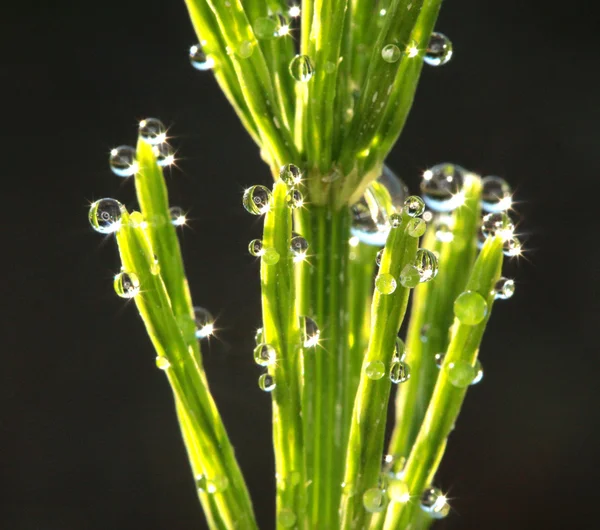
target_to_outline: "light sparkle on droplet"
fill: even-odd
[[[296,5],[292,5],[289,9],[288,13],[290,17],[291,17],[295,18],[300,16],[301,12],[301,10],[300,6]]]

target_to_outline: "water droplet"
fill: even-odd
[[[263,255],[264,251],[263,247],[262,240],[258,239],[253,239],[249,244],[248,248],[249,252],[252,256],[259,257]]]
[[[290,63],[289,68],[290,73],[295,80],[299,82],[308,82],[312,77],[314,72],[314,68],[311,59],[306,55],[296,55]]]
[[[156,158],[156,161],[159,166],[164,167],[170,166],[174,163],[175,159],[174,151],[171,145],[164,141],[163,143],[153,146],[153,152]]]
[[[211,57],[206,55],[202,48],[201,44],[195,44],[190,47],[189,52],[189,59],[192,66],[196,69],[201,71],[205,71],[209,70],[213,68],[215,64],[214,59]]]
[[[324,66],[324,70],[327,74],[331,74],[335,72],[336,68],[336,63],[335,63],[331,61],[327,61]]]
[[[300,191],[296,189],[292,189],[287,193],[286,197],[286,201],[289,207],[293,208],[293,209],[302,207],[304,204],[304,199],[303,195]]]
[[[522,250],[522,246],[520,240],[514,236],[504,241],[503,246],[503,254],[509,257],[513,257],[521,255]]]
[[[500,299],[504,300],[508,299],[512,297],[515,291],[515,287],[514,280],[503,277],[501,277],[496,283],[493,290],[493,293],[496,300]]]
[[[454,386],[458,388],[464,388],[470,385],[474,379],[476,374],[474,367],[469,362],[462,360],[448,363],[446,367],[448,378],[452,384]]]
[[[377,267],[380,267],[381,265],[382,260],[384,252],[384,249],[383,249],[379,251],[378,252],[376,256],[376,263]]]
[[[374,380],[378,380],[384,377],[386,370],[384,363],[378,360],[376,361],[368,362],[365,366],[365,374],[369,379]]]
[[[451,59],[453,52],[452,43],[444,34],[437,32],[433,32],[429,41],[424,59],[426,63],[432,66],[437,66],[446,64]]]
[[[237,53],[240,57],[245,59],[250,57],[254,52],[256,45],[256,41],[247,40],[243,40],[240,44],[238,48]]]
[[[129,299],[137,295],[140,291],[140,283],[136,274],[132,272],[121,272],[114,277],[114,289],[118,296]]]
[[[505,241],[513,237],[514,226],[510,218],[506,213],[501,212],[499,213],[492,213],[488,214],[483,217],[481,230],[484,237],[491,237],[500,236],[504,242]]]
[[[109,234],[117,231],[121,225],[121,218],[124,208],[121,203],[114,199],[109,198],[105,198],[94,202],[90,207],[89,214],[89,221],[94,230],[103,234]]]
[[[397,284],[396,280],[391,274],[387,273],[383,273],[378,275],[375,280],[375,287],[381,294],[385,295],[392,294],[396,290]]]
[[[210,479],[206,480],[206,491],[209,493],[220,493],[226,490],[229,484],[229,480],[226,476],[222,475],[217,475]]]
[[[441,368],[443,364],[445,357],[445,353],[436,353],[434,357],[435,363],[438,368]]]
[[[156,365],[159,369],[163,370],[167,370],[171,365],[167,358],[163,356],[157,356],[156,359]]]
[[[454,238],[453,230],[453,217],[446,215],[437,217],[435,225],[435,231],[436,237],[439,241],[447,243],[451,242]]]
[[[301,8],[297,5],[292,5],[289,9],[288,13],[291,17],[295,18],[300,16],[301,12]]]
[[[253,29],[255,34],[258,39],[269,40],[276,38],[278,35],[278,29],[279,25],[277,17],[269,16],[271,17],[260,17],[255,20],[253,24]]]
[[[402,286],[406,288],[413,288],[417,286],[420,282],[421,277],[418,269],[414,265],[408,264],[402,269],[399,280]]]
[[[390,63],[394,63],[398,61],[401,57],[402,53],[400,49],[397,45],[393,44],[388,44],[382,48],[381,55],[384,61]]]
[[[392,226],[399,226],[402,218],[397,214],[402,208],[408,195],[408,190],[404,183],[385,165],[382,172],[377,180],[372,183],[358,202],[351,206],[352,218],[351,233],[364,243],[375,246],[383,246]]]
[[[255,341],[256,345],[258,345],[264,342],[264,331],[262,327],[261,327],[257,329],[255,333]]]
[[[422,219],[418,217],[410,219],[408,223],[406,228],[408,235],[412,237],[417,238],[421,237],[424,233],[426,229],[426,222]]]
[[[380,512],[384,510],[386,505],[386,499],[384,491],[378,488],[372,488],[365,491],[363,495],[363,505],[365,509],[369,512],[374,513]]]
[[[419,53],[418,42],[413,39],[406,48],[406,53],[409,58],[411,58],[416,57]]]
[[[390,370],[390,379],[394,384],[398,384],[406,382],[410,377],[410,368],[408,364],[402,361],[398,357],[394,357],[392,360]]]
[[[270,392],[274,390],[276,386],[275,381],[273,376],[267,373],[263,373],[259,378],[258,382],[259,386],[262,390],[266,392]]]
[[[139,167],[138,163],[136,161],[136,150],[132,147],[123,145],[110,150],[109,163],[110,168],[115,175],[122,177],[128,177],[133,175],[138,171]]]
[[[481,294],[475,291],[465,291],[458,296],[454,303],[454,313],[457,319],[463,324],[472,326],[481,323],[487,315],[488,311],[487,303]]]
[[[478,358],[474,366],[474,370],[475,374],[474,378],[470,384],[473,385],[477,384],[482,380],[484,375],[483,368],[481,363]]]
[[[395,343],[395,351],[394,353],[397,358],[402,361],[405,359],[406,355],[406,347],[404,341],[399,337],[397,337]]]
[[[161,270],[159,262],[157,258],[155,257],[154,256],[154,260],[152,264],[151,263],[150,271],[152,275],[156,275],[160,274],[160,270]]]
[[[258,345],[254,350],[254,359],[257,364],[261,366],[268,366],[274,364],[276,360],[276,351],[271,345],[263,343]]]
[[[342,172],[339,168],[335,167],[327,174],[322,176],[321,179],[322,182],[329,183],[333,182],[337,180],[342,176]]]
[[[423,214],[425,210],[425,204],[421,198],[417,196],[409,196],[404,203],[404,209],[407,215],[411,217],[415,217],[419,216]]]
[[[187,220],[184,212],[182,208],[178,206],[171,206],[169,210],[170,219],[172,224],[177,227],[184,226]]]
[[[156,145],[165,141],[166,137],[166,128],[160,120],[155,118],[147,118],[139,122],[139,134],[142,140],[151,145]]]
[[[432,486],[426,488],[422,494],[420,503],[423,510],[429,513],[436,507],[439,507],[446,502],[446,498],[439,489]]]
[[[468,172],[460,166],[449,163],[442,163],[424,171],[420,187],[424,200],[428,207],[437,212],[448,212],[455,209],[464,203],[464,195],[462,191],[464,183],[465,176]]]
[[[293,164],[287,164],[281,167],[279,175],[281,180],[288,186],[293,188],[301,183],[302,179],[302,175],[301,171],[299,167]]]
[[[401,503],[407,503],[410,499],[410,493],[408,487],[408,485],[400,480],[391,480],[388,486],[387,493],[390,499],[396,502]]]
[[[147,224],[141,212],[135,211],[134,211],[130,213],[129,218],[129,225],[135,228],[139,228],[143,229],[147,228]]]
[[[264,248],[263,252],[262,257],[263,262],[268,265],[274,265],[278,263],[280,259],[280,256],[276,249],[272,248]]]
[[[295,525],[297,518],[295,513],[291,509],[284,508],[278,513],[277,520],[279,525],[285,528],[291,528]]]
[[[434,253],[426,249],[419,249],[416,253],[414,264],[419,274],[420,280],[418,280],[422,283],[429,281],[436,277],[438,272],[438,260]]]
[[[243,197],[243,206],[248,212],[254,215],[262,215],[269,211],[270,207],[270,203],[272,195],[270,190],[264,186],[260,185],[256,185],[245,190]]]
[[[300,317],[300,327],[302,335],[303,344],[305,348],[310,348],[318,345],[319,340],[320,336],[320,330],[318,326],[314,320],[308,317]]]
[[[194,314],[195,330],[195,334],[196,338],[201,339],[207,338],[213,333],[214,327],[214,318],[212,314],[206,309],[201,307],[193,307]]]
[[[509,209],[512,205],[511,192],[511,188],[505,180],[499,177],[493,176],[487,176],[482,179],[482,209],[487,212],[492,213],[498,213]]]

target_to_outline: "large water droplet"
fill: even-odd
[[[160,120],[155,118],[146,118],[148,119],[141,120],[139,124],[139,134],[142,140],[151,145],[156,145],[165,141],[166,137],[166,128]]]
[[[276,350],[269,344],[262,343],[258,345],[254,350],[254,359],[257,364],[261,366],[268,366],[274,364],[276,360]]]
[[[381,55],[384,61],[390,63],[394,63],[398,61],[401,57],[402,53],[400,49],[397,45],[393,44],[388,44],[382,48]]]
[[[409,196],[404,203],[403,210],[411,217],[415,217],[419,216],[423,214],[425,210],[425,203],[420,197],[416,196]]]
[[[290,73],[295,80],[299,82],[308,82],[312,77],[314,72],[314,68],[311,60],[309,56],[305,55],[296,55],[290,63],[289,68]]]
[[[94,202],[90,207],[89,214],[89,221],[94,230],[103,234],[109,234],[117,231],[121,225],[121,219],[124,208],[121,203],[114,199],[109,198],[105,198]]]
[[[114,277],[114,289],[118,296],[129,299],[137,295],[140,291],[140,283],[136,274],[132,272],[121,272]]]
[[[243,206],[248,212],[254,215],[261,215],[269,211],[272,194],[270,190],[264,186],[260,185],[256,185],[245,190],[243,197]]]
[[[488,310],[487,302],[482,295],[475,291],[465,291],[458,296],[454,303],[454,313],[457,319],[463,324],[472,326],[480,323],[487,316]]]
[[[153,152],[156,158],[157,165],[164,167],[170,166],[174,163],[175,159],[174,151],[171,145],[166,142],[164,142],[157,145],[153,146]]]
[[[249,252],[252,256],[259,257],[263,255],[264,253],[263,244],[261,240],[259,239],[253,239],[249,244],[248,248]]]
[[[278,263],[280,259],[280,255],[276,249],[270,247],[266,249],[265,247],[262,255],[262,259],[265,264],[270,265],[274,265]]]
[[[162,370],[167,370],[171,365],[167,358],[163,356],[157,356],[155,361],[156,363],[157,368],[161,369]]]
[[[195,336],[199,339],[203,339],[209,337],[213,333],[214,327],[214,318],[212,314],[206,309],[201,307],[194,307],[194,318],[196,331],[195,332]]]
[[[504,300],[508,299],[512,297],[515,291],[515,287],[514,280],[502,277],[496,282],[493,291],[495,299],[500,299]]]
[[[447,375],[452,385],[458,388],[465,388],[471,384],[475,377],[476,373],[474,367],[469,362],[462,360],[448,363],[446,366]]]
[[[409,490],[408,485],[400,480],[391,480],[388,485],[387,492],[389,498],[395,502],[402,503],[407,503],[410,499],[410,494]]]
[[[424,172],[420,186],[423,197],[428,207],[437,212],[448,212],[453,210],[464,203],[464,196],[462,192],[465,176],[468,172],[460,166],[449,163],[443,163],[432,167]]]
[[[286,196],[286,201],[289,207],[294,209],[302,207],[304,204],[304,199],[303,195],[299,190],[295,189],[291,189]]]
[[[390,379],[393,383],[398,384],[406,382],[410,377],[410,368],[408,364],[402,361],[397,357],[393,357],[390,368]]]
[[[287,186],[292,188],[300,184],[302,180],[302,175],[301,171],[299,167],[293,164],[286,164],[280,168],[280,172],[279,174],[280,178]]]
[[[139,167],[138,163],[136,161],[136,152],[134,148],[130,146],[123,145],[110,150],[109,163],[110,168],[115,175],[122,177],[128,177],[133,175],[138,171]]]
[[[434,253],[426,249],[419,249],[416,253],[414,264],[419,274],[419,281],[422,283],[429,281],[436,277],[438,272],[438,260]]]
[[[386,499],[385,492],[378,488],[372,488],[365,491],[363,495],[363,505],[365,509],[369,512],[374,513],[380,512],[384,510],[386,505]]]
[[[402,286],[406,288],[413,288],[417,286],[420,282],[421,276],[419,271],[416,266],[411,264],[407,264],[402,270],[399,279]]]
[[[173,206],[169,208],[169,214],[171,222],[174,226],[179,227],[183,226],[187,223],[186,215],[182,208],[178,206]]]
[[[437,66],[446,64],[452,57],[453,50],[451,41],[444,34],[437,32],[433,32],[429,41],[424,59],[426,63],[432,66]]]
[[[512,205],[511,192],[511,188],[505,180],[496,176],[487,176],[482,179],[482,209],[487,212],[492,213],[498,213],[509,209]]]
[[[275,39],[278,35],[278,30],[279,24],[277,18],[273,16],[267,17],[260,17],[255,20],[253,24],[253,29],[255,34],[258,39],[266,40]]]
[[[306,239],[300,235],[292,232],[292,237],[290,243],[290,249],[294,255],[298,255],[300,253],[305,254],[308,249],[309,245]]]
[[[215,63],[213,58],[206,55],[202,48],[201,44],[195,44],[190,47],[189,52],[189,56],[190,62],[193,67],[198,70],[203,71],[209,70],[214,67]]]
[[[378,380],[385,376],[386,370],[384,363],[378,360],[376,361],[372,361],[366,364],[364,370],[367,377],[372,380]]]
[[[276,386],[275,380],[273,376],[267,373],[266,373],[259,376],[258,384],[261,389],[266,392],[270,392],[274,390]]]
[[[385,295],[392,294],[396,289],[397,285],[396,281],[392,274],[386,273],[382,273],[377,276],[375,280],[375,287],[381,294]]]
[[[302,337],[303,344],[305,348],[310,348],[315,346],[318,344],[320,336],[320,330],[318,326],[314,320],[308,317],[300,317],[300,326]]]
[[[291,509],[284,508],[278,513],[277,517],[278,525],[284,528],[291,528],[295,525],[297,518],[295,513]]]
[[[499,213],[492,213],[488,214],[483,217],[481,231],[484,237],[491,237],[500,236],[504,242],[505,241],[513,237],[514,226],[510,218],[506,213],[501,212]]]
[[[470,384],[473,385],[477,384],[482,380],[484,375],[483,368],[481,363],[478,358],[474,366],[474,370],[475,374],[474,378]]]

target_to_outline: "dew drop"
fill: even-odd
[[[430,514],[433,510],[441,508],[442,505],[446,503],[446,498],[439,489],[432,486],[426,488],[422,494],[420,504],[422,509]]]
[[[179,227],[184,226],[187,220],[186,216],[182,208],[178,206],[173,206],[169,208],[169,214],[171,222],[174,226]]]
[[[441,368],[443,364],[445,357],[445,353],[436,353],[434,357],[435,363],[438,368]]]
[[[302,335],[302,340],[305,348],[309,348],[317,346],[319,341],[320,335],[320,330],[318,326],[314,320],[309,317],[300,317],[300,327]]]
[[[384,510],[386,505],[386,499],[384,491],[378,488],[372,488],[365,491],[363,495],[363,505],[366,510],[371,513],[376,513],[380,512]]]
[[[292,189],[287,193],[286,197],[286,201],[288,206],[293,209],[302,207],[304,204],[304,199],[303,195],[300,191],[296,189]]]
[[[383,273],[378,275],[375,280],[375,287],[381,294],[385,295],[392,294],[396,290],[397,284],[396,280],[391,274],[387,273]]]
[[[262,255],[262,259],[265,264],[270,265],[274,265],[278,263],[280,259],[280,256],[276,249],[268,247],[270,248],[265,248]]]
[[[512,205],[511,192],[511,188],[505,180],[496,176],[487,176],[482,179],[482,209],[487,212],[492,213],[498,213],[509,209]]]
[[[510,218],[506,213],[501,212],[499,213],[489,213],[483,217],[481,231],[484,237],[491,237],[500,236],[504,242],[505,241],[513,237],[514,226]]]
[[[335,72],[336,68],[336,63],[335,63],[331,61],[327,61],[324,66],[324,71],[329,74],[331,74]]]
[[[215,64],[214,59],[211,57],[206,55],[202,48],[201,44],[195,44],[190,47],[189,52],[189,59],[192,66],[196,69],[201,71],[205,71],[209,70],[213,68]]]
[[[136,274],[132,272],[121,272],[114,277],[114,289],[118,296],[128,299],[132,298],[140,292],[140,283]]]
[[[410,377],[410,368],[408,364],[402,361],[397,357],[392,359],[390,370],[390,379],[392,383],[397,384],[403,383],[407,381]]]
[[[419,216],[423,214],[425,210],[425,204],[421,198],[417,196],[409,196],[404,203],[404,209],[407,215],[411,217],[415,217]]]
[[[262,240],[258,239],[253,239],[249,244],[248,249],[249,253],[253,256],[258,257],[262,256],[264,253],[263,245]]]
[[[417,217],[410,219],[408,223],[406,228],[408,235],[412,237],[417,238],[421,237],[425,233],[426,227],[426,222],[422,219]]]
[[[423,197],[428,207],[437,212],[448,212],[453,210],[464,203],[464,196],[463,191],[464,179],[467,171],[460,166],[449,163],[442,163],[424,171],[420,186]]]
[[[438,260],[434,253],[425,249],[419,249],[416,253],[414,264],[419,274],[419,281],[422,283],[429,281],[436,277],[438,272]]]
[[[156,367],[162,370],[167,370],[171,365],[167,358],[163,356],[157,356],[156,359]]]
[[[290,249],[294,256],[297,256],[301,254],[304,256],[309,246],[307,240],[300,235],[292,232],[292,237],[290,241]]]
[[[391,228],[397,228],[401,225],[402,221],[402,218],[400,214],[395,213],[390,216],[390,222]]]
[[[407,264],[402,270],[399,279],[402,286],[406,288],[413,288],[417,286],[420,282],[421,277],[419,271],[415,266],[411,264]]]
[[[475,377],[476,373],[474,367],[468,362],[460,359],[459,361],[451,362],[446,365],[446,369],[448,377],[452,385],[458,388],[465,388],[471,384]]]
[[[429,41],[424,59],[426,63],[432,66],[438,66],[446,64],[451,59],[453,52],[452,43],[443,33],[433,32]]]
[[[368,362],[365,366],[365,374],[369,379],[374,380],[378,380],[384,377],[386,370],[384,363],[378,360],[376,361]]]
[[[286,164],[280,168],[280,172],[279,174],[280,178],[287,186],[292,188],[300,184],[302,180],[302,175],[301,171],[299,167],[293,164]]]
[[[300,16],[301,12],[301,8],[297,5],[292,5],[289,9],[288,13],[291,17],[295,18]]]
[[[274,390],[276,386],[275,381],[273,376],[267,373],[263,373],[259,378],[258,383],[260,389],[266,392],[270,392]]]
[[[522,246],[520,240],[516,237],[513,236],[503,242],[503,254],[509,257],[513,257],[521,255],[522,250]]]
[[[269,344],[262,343],[256,346],[254,350],[254,359],[257,364],[261,366],[268,366],[274,364],[276,360],[276,352],[274,348]]]
[[[194,314],[195,330],[195,334],[196,338],[201,339],[206,338],[213,334],[214,326],[214,318],[212,314],[206,309],[201,307],[193,307]]]
[[[163,123],[159,119],[153,118],[147,118],[139,122],[139,134],[142,140],[151,145],[156,145],[165,141],[166,137],[166,129]]]
[[[309,56],[305,55],[296,55],[292,60],[289,65],[289,69],[290,73],[295,80],[299,82],[308,82],[312,77],[314,72],[314,68],[311,60]]]
[[[160,264],[157,258],[155,257],[151,265],[150,270],[150,271],[152,275],[156,275],[160,274],[160,269],[161,271]]]
[[[248,212],[254,215],[261,215],[266,213],[270,208],[270,203],[272,195],[270,190],[264,186],[260,185],[256,185],[245,190],[243,197],[243,206]]]
[[[156,158],[157,164],[162,167],[166,167],[171,165],[174,163],[175,159],[174,151],[171,145],[166,142],[164,142],[157,145],[153,146],[153,152]]]
[[[284,528],[291,528],[295,525],[297,518],[295,513],[291,509],[284,508],[279,512],[277,517],[278,525]]]
[[[109,163],[110,168],[114,174],[120,177],[128,177],[133,175],[138,171],[139,167],[138,163],[136,161],[136,152],[134,148],[130,146],[123,145],[110,150]]]
[[[237,50],[238,56],[245,59],[250,57],[254,52],[256,45],[256,41],[247,40],[243,40],[240,44]]]
[[[387,491],[389,498],[395,502],[402,503],[407,503],[410,499],[410,494],[409,489],[407,484],[400,480],[390,480]]]
[[[98,232],[104,234],[109,234],[117,231],[121,225],[121,219],[124,208],[120,202],[114,199],[109,198],[105,198],[94,202],[90,207],[89,214],[89,221],[92,227]]]
[[[214,478],[206,480],[206,491],[211,494],[216,493],[220,493],[226,490],[229,485],[229,480],[226,476],[222,475],[216,475]]]
[[[512,297],[515,291],[515,287],[514,280],[503,277],[501,277],[496,283],[493,290],[494,297],[497,301],[499,299],[504,300],[508,299]]]
[[[269,17],[260,17],[255,20],[253,24],[253,29],[255,34],[258,39],[267,40],[275,39],[278,35],[278,19],[272,16]]]
[[[454,303],[454,313],[457,319],[463,324],[471,326],[476,325],[483,321],[487,315],[488,311],[487,303],[481,294],[475,291],[465,291],[458,296]]]
[[[474,366],[474,370],[475,374],[474,378],[470,384],[473,385],[477,384],[482,380],[484,375],[483,368],[481,363],[478,358]]]
[[[390,63],[394,63],[398,61],[401,57],[402,53],[400,49],[397,45],[393,44],[388,44],[382,48],[381,55],[384,61]]]

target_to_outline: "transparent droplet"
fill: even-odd
[[[319,340],[320,336],[320,330],[318,326],[314,320],[308,317],[301,317],[300,322],[300,327],[302,335],[303,344],[305,348],[310,348],[318,345]]]
[[[399,279],[402,286],[406,288],[413,288],[417,286],[420,282],[421,276],[416,266],[411,264],[407,264],[402,270]]]
[[[378,380],[384,377],[386,370],[384,363],[378,360],[370,362],[365,365],[365,375],[370,379],[374,380]]]
[[[160,270],[161,270],[159,261],[158,260],[155,256],[154,259],[151,265],[150,270],[150,271],[152,275],[156,275],[160,274]]]
[[[474,378],[470,384],[473,385],[477,384],[482,380],[484,375],[483,368],[481,363],[478,358],[474,366],[474,370],[475,374]]]
[[[273,376],[267,373],[260,375],[258,382],[259,387],[266,392],[270,392],[274,390],[276,386],[275,381]]]
[[[385,492],[378,488],[372,488],[365,491],[363,495],[363,505],[366,510],[371,513],[376,513],[380,512],[384,510],[386,505],[386,499]]]
[[[140,291],[140,283],[136,274],[132,272],[121,272],[114,277],[114,289],[118,296],[129,299],[137,295]]]
[[[509,257],[513,257],[521,255],[522,249],[522,245],[519,239],[513,236],[505,240],[503,244],[503,254]]]
[[[276,249],[268,247],[270,248],[264,248],[263,252],[262,257],[263,262],[268,265],[274,265],[278,263],[280,259],[280,256]]]
[[[163,370],[167,370],[171,365],[167,358],[163,356],[157,356],[156,359],[156,365],[159,369]]]
[[[423,219],[416,217],[418,218],[413,218],[409,220],[406,230],[408,235],[412,237],[417,238],[421,237],[425,233],[426,227],[426,223]]]
[[[288,186],[292,188],[300,184],[302,180],[302,175],[301,171],[299,167],[293,164],[287,164],[281,167],[279,175],[281,180]]]
[[[454,313],[457,319],[462,323],[470,326],[479,324],[487,316],[488,310],[487,302],[482,295],[475,291],[465,291],[458,296],[454,303]]]
[[[484,211],[491,213],[498,213],[509,209],[512,204],[511,193],[511,189],[508,183],[502,178],[495,176],[487,176],[482,179],[482,191],[481,204]]]
[[[270,203],[272,196],[271,191],[263,185],[256,185],[245,190],[243,197],[243,206],[248,212],[254,215],[261,215],[266,213],[270,208]]]
[[[376,264],[379,268],[381,265],[384,251],[383,249],[379,251],[378,252],[376,256]]]
[[[394,354],[400,361],[404,361],[404,360],[406,356],[406,347],[404,341],[399,337],[397,337],[395,343],[395,349]]]
[[[268,366],[274,364],[276,360],[276,350],[269,344],[262,343],[258,345],[254,350],[254,359],[257,364],[261,366]]]
[[[453,50],[451,41],[444,34],[437,32],[433,32],[429,41],[424,59],[426,63],[432,66],[437,66],[446,64],[452,57]]]
[[[331,61],[327,61],[324,66],[324,71],[329,74],[331,74],[335,72],[336,68],[336,63],[335,63]]]
[[[442,505],[446,503],[446,498],[443,494],[440,489],[432,486],[426,488],[422,494],[420,504],[422,509],[430,514],[433,511],[442,507]]]
[[[305,55],[296,55],[290,63],[289,68],[290,73],[295,80],[299,82],[308,82],[312,77],[314,72],[314,68],[311,60],[309,56]]]
[[[260,17],[255,20],[253,24],[253,29],[255,34],[258,39],[266,40],[275,39],[278,35],[278,30],[279,24],[277,18],[273,16],[267,17]]]
[[[256,46],[256,42],[251,40],[243,40],[238,47],[237,52],[238,56],[245,59],[250,57],[254,52]]]
[[[504,242],[505,241],[513,237],[514,230],[514,226],[509,216],[503,212],[498,213],[489,213],[483,217],[481,231],[484,237],[491,237],[500,236]]]
[[[89,214],[89,221],[94,230],[103,234],[109,234],[117,231],[121,225],[121,219],[124,208],[120,202],[114,199],[109,198],[105,198],[94,202],[90,207]]]
[[[257,329],[255,333],[255,342],[257,346],[262,343],[264,342],[264,331],[262,327],[261,327]]]
[[[195,336],[199,339],[203,339],[209,337],[213,333],[214,327],[214,318],[212,314],[206,309],[201,307],[194,307]]]
[[[289,9],[288,13],[291,17],[295,18],[300,16],[301,12],[301,8],[297,5],[292,5]]]
[[[452,217],[447,215],[437,217],[435,225],[435,230],[436,238],[440,241],[446,243],[452,242],[454,238],[453,229],[453,221]]]
[[[172,224],[177,227],[184,226],[187,220],[185,213],[181,207],[177,206],[171,206],[169,210],[170,219]]]
[[[248,248],[249,252],[252,256],[259,257],[263,255],[264,253],[263,245],[262,240],[258,239],[253,239],[249,244]]]
[[[434,253],[426,249],[419,249],[416,253],[414,264],[419,274],[419,281],[422,283],[429,281],[436,277],[438,272],[438,260]]]
[[[396,280],[391,274],[387,273],[383,273],[378,275],[375,280],[375,287],[381,294],[385,295],[392,294],[396,290],[397,284]]]
[[[419,53],[419,49],[417,41],[413,39],[407,46],[405,52],[406,50],[407,57],[411,58],[416,57]]]
[[[495,299],[500,299],[504,300],[508,299],[512,297],[515,291],[515,287],[514,280],[502,277],[496,282],[493,291]]]
[[[211,494],[216,493],[220,493],[226,490],[229,485],[229,480],[226,476],[222,475],[217,475],[210,479],[206,479],[206,491]]]
[[[153,152],[156,158],[156,161],[159,166],[164,167],[170,166],[174,163],[175,159],[174,151],[171,145],[164,141],[163,143],[153,146]]]
[[[160,120],[155,118],[147,118],[139,122],[139,134],[142,140],[151,145],[156,145],[165,141],[166,137],[166,128]]]
[[[446,369],[448,377],[452,385],[458,388],[465,388],[471,384],[475,377],[476,373],[474,367],[468,362],[460,359],[459,361],[451,362],[446,365]]]
[[[375,246],[383,246],[392,226],[397,228],[401,223],[401,218],[398,214],[401,210],[408,195],[408,190],[404,183],[385,165],[382,172],[377,180],[372,183],[358,202],[351,206],[352,220],[351,233],[364,243]]]
[[[422,215],[425,210],[425,204],[421,198],[417,196],[409,196],[404,203],[404,210],[406,214],[412,217],[416,217]]]
[[[304,199],[303,195],[300,191],[296,189],[292,189],[287,193],[286,197],[286,201],[289,207],[294,208],[301,208],[304,204]]]
[[[388,44],[382,48],[381,55],[384,61],[390,63],[394,63],[398,61],[401,57],[402,53],[400,49],[397,45],[393,44]]]
[[[390,370],[390,379],[394,384],[398,384],[406,382],[410,377],[410,368],[408,364],[402,361],[398,357],[394,357],[392,360]]]
[[[214,67],[215,63],[213,58],[206,55],[202,48],[201,44],[195,44],[190,47],[189,52],[189,57],[191,65],[196,69],[202,71],[210,70]]]
[[[290,34],[290,23],[287,17],[282,13],[278,13],[276,16],[278,24],[277,23],[276,37],[283,37]]]
[[[445,353],[436,353],[434,357],[435,363],[438,368],[441,368],[443,364],[445,357]]]
[[[139,167],[138,163],[136,161],[136,152],[134,147],[123,145],[110,150],[109,163],[110,168],[115,175],[122,177],[128,177],[133,175],[138,171]]]
[[[468,172],[460,166],[450,163],[442,163],[424,171],[421,182],[420,187],[424,200],[428,207],[437,212],[448,212],[455,209],[464,203],[464,199],[463,188],[465,176]]]
[[[284,508],[278,513],[277,517],[278,525],[284,528],[291,528],[295,525],[297,518],[295,513],[290,509]]]
[[[410,499],[410,494],[409,489],[407,484],[400,480],[391,480],[388,485],[387,492],[389,498],[395,502],[402,503],[407,503]]]

